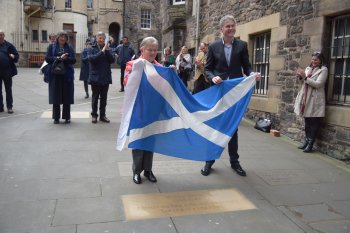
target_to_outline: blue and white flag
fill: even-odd
[[[229,80],[193,95],[190,94],[173,69],[151,64],[145,60],[141,59],[134,63],[132,71],[129,76],[124,99],[123,113],[117,141],[117,149],[122,150],[126,145],[130,148],[145,150],[167,155],[186,159],[202,161],[213,160],[219,158],[222,152],[239,125],[250,99],[255,83],[255,75]]]

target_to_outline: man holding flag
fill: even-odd
[[[234,38],[236,30],[236,21],[234,17],[230,15],[226,15],[220,19],[220,27],[223,37],[217,40],[210,45],[209,48],[205,70],[206,75],[213,83],[217,85],[223,82],[223,80],[239,78],[243,76],[242,71],[247,76],[254,74],[251,67],[248,54],[247,43],[243,41]],[[238,136],[237,129],[233,136],[228,143],[228,150],[230,158],[231,167],[239,176],[246,176],[246,173],[240,165],[238,158],[239,158],[238,151]],[[214,164],[215,160],[210,160],[205,163],[205,167],[201,169],[201,175],[207,176],[210,174],[212,165]],[[260,80],[261,76],[258,72],[256,75],[256,80]]]

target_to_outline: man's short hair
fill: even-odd
[[[98,32],[96,36],[97,37],[102,37],[106,38],[106,34],[105,33],[101,31],[102,32]]]
[[[220,20],[219,25],[221,29],[224,25],[225,21],[230,20],[234,21],[236,24],[236,18],[235,20],[234,16],[230,15],[227,15],[223,16]]]

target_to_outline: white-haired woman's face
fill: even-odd
[[[154,44],[146,44],[141,50],[141,52],[142,58],[150,62],[153,62],[155,59],[157,55],[158,45]]]

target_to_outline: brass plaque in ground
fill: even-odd
[[[207,190],[183,192],[163,193],[149,194],[123,195],[122,199],[124,207],[126,220],[133,220],[157,218],[190,215],[236,211],[245,210],[256,209],[255,205],[246,198],[245,196],[235,189],[222,189],[220,190]]]

